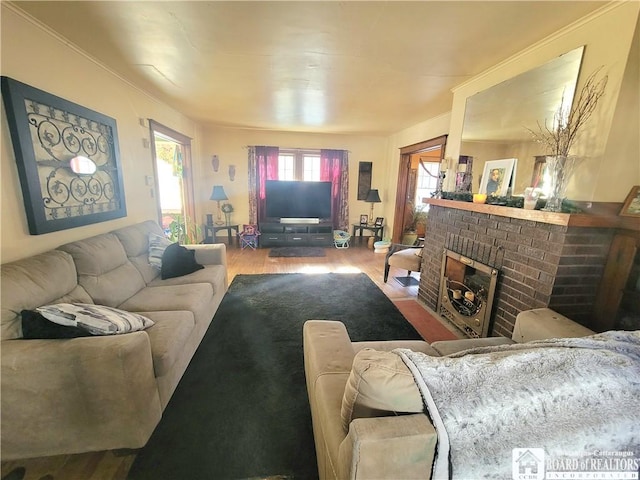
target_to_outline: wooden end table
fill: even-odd
[[[236,246],[238,245],[238,241],[239,225],[209,225],[205,224],[204,228],[205,234],[205,243],[216,243],[216,233],[219,231],[226,231],[228,239],[228,245],[232,245],[234,234],[231,232],[235,231]]]
[[[363,230],[367,230],[373,232],[374,239],[382,240],[383,236],[384,226],[369,225],[359,224],[353,224],[352,237],[356,238],[356,231],[359,230],[359,242],[361,245],[363,238]]]

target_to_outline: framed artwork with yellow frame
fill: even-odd
[[[621,216],[640,217],[640,185],[636,185],[631,188],[629,193],[626,198],[622,208],[619,214]]]

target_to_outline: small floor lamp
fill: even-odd
[[[381,203],[381,200],[377,189],[370,189],[365,200],[366,202],[370,202],[371,203],[369,220],[369,225],[373,225],[375,221],[373,217],[374,209],[374,203]]]
[[[217,218],[216,225],[222,225],[225,223],[222,221],[221,210],[221,206],[220,202],[229,199],[224,191],[223,186],[219,185],[214,185],[210,198],[210,200],[217,201]]]

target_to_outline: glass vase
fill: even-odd
[[[576,160],[576,156],[546,156],[545,180],[548,180],[550,186],[546,204],[542,210],[552,212],[561,212],[563,202],[566,197],[566,190],[575,168]]]
[[[224,212],[225,220],[225,222],[226,226],[232,225],[231,224],[231,212]]]

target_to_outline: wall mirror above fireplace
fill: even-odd
[[[539,122],[543,125],[545,120],[551,121],[562,102],[568,107],[573,100],[585,46],[581,46],[528,71],[469,97],[466,102],[461,142],[460,155],[473,156],[473,191],[478,191],[480,179],[486,161],[508,158],[518,158],[517,183],[513,190],[514,194],[522,193],[531,182],[536,157],[544,154],[539,145],[533,142],[529,129],[537,131]]]

